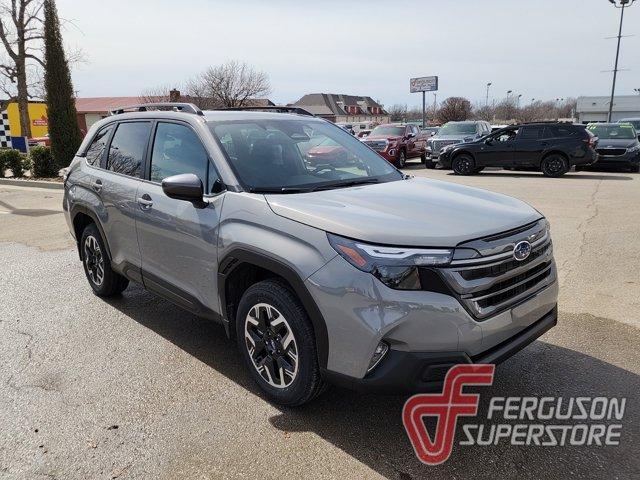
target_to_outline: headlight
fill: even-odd
[[[634,153],[640,151],[640,144],[639,144],[627,150],[628,153]]]
[[[422,290],[418,266],[436,266],[450,264],[453,254],[453,249],[433,249],[378,246],[345,238],[328,233],[328,239],[333,248],[347,261],[358,269],[372,274],[390,288],[405,290]]]
[[[440,151],[442,153],[444,153],[450,150],[454,147],[454,144],[450,144],[443,147]]]

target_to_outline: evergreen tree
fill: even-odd
[[[53,159],[58,169],[68,166],[76,153],[82,141],[82,135],[79,129],[73,89],[70,72],[64,50],[55,0],[44,0],[44,10],[45,84],[48,112],[49,134]]]

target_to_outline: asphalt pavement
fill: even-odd
[[[410,165],[406,172],[501,191],[529,202],[550,218],[561,283],[559,326],[497,368],[495,385],[476,389],[481,395],[481,415],[485,413],[489,396],[596,396],[628,398],[619,447],[455,446],[450,460],[437,467],[422,465],[416,458],[402,426],[400,414],[406,397],[361,395],[334,387],[308,406],[296,409],[282,409],[264,400],[246,372],[234,345],[226,340],[222,327],[198,318],[132,284],[121,297],[106,301],[91,294],[61,212],[61,191],[0,186],[0,479],[118,479],[317,478],[588,478],[627,479],[640,477],[640,412],[638,405],[640,386],[640,248],[640,175],[621,173],[572,173],[561,179],[548,179],[530,173],[489,172],[473,177],[459,177]]]

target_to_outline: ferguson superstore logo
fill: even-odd
[[[558,446],[619,446],[627,398],[589,397],[496,397],[490,399],[485,423],[467,423],[462,426],[463,438],[457,444],[463,446],[477,445],[487,446],[505,443],[515,446],[553,447]],[[421,394],[413,396],[405,403],[402,414],[403,423],[418,459],[429,466],[444,463],[450,456],[455,442],[455,432],[458,416],[477,416],[480,395],[462,392],[464,386],[488,386],[493,384],[495,365],[473,365],[463,364],[452,367],[447,374],[441,394]],[[425,417],[434,417],[438,420],[434,436],[429,435],[424,421]]]

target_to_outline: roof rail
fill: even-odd
[[[290,113],[307,116],[314,116],[313,114],[306,110],[300,107],[290,106],[252,106],[230,107],[217,109],[215,110],[232,111],[269,111],[279,113]]]
[[[120,107],[111,111],[111,115],[122,114],[128,112],[140,112],[152,110],[167,110],[187,113],[191,113],[199,115],[204,115],[202,111],[195,105],[191,103],[169,102],[162,103],[151,103]]]

